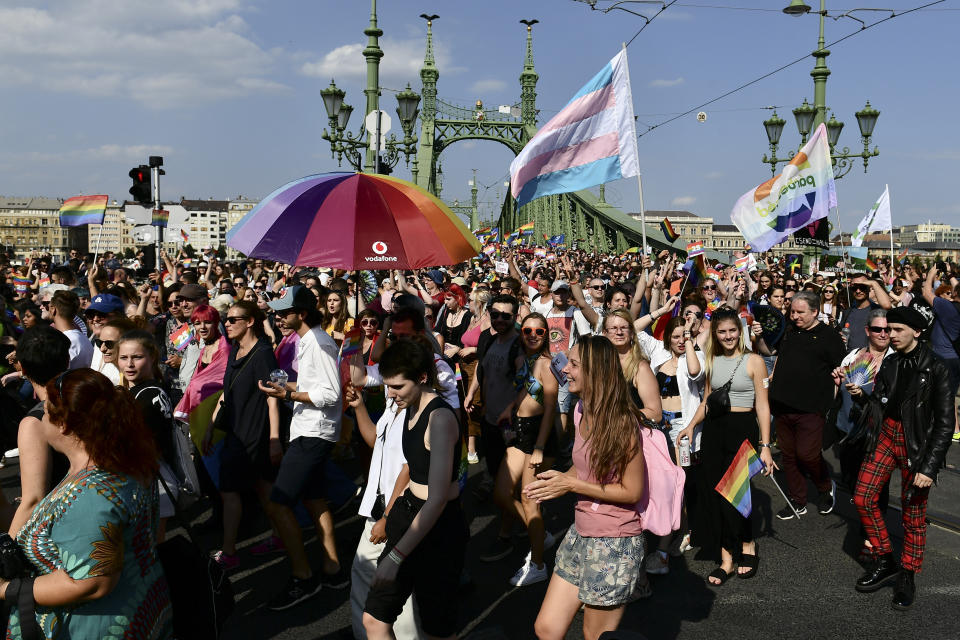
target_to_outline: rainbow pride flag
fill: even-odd
[[[667,240],[671,244],[677,240],[680,236],[673,228],[668,218],[664,218],[660,225],[661,230],[663,234]]]
[[[704,254],[705,250],[704,246],[702,241],[695,241],[687,244],[687,250],[688,258],[693,258]]]
[[[687,285],[690,289],[694,289],[707,278],[707,268],[702,253],[688,260],[683,266],[683,270],[688,273],[688,280]]]
[[[909,249],[905,248],[898,254],[897,258],[898,262],[903,263],[907,257],[908,254],[908,250]]]
[[[873,272],[878,271],[878,267],[876,263],[872,260],[868,258],[865,262],[866,266],[869,270]]]
[[[718,282],[720,281],[722,277],[720,272],[713,268],[707,268],[706,272],[708,277]]]
[[[180,233],[182,240],[184,243],[188,242],[189,238],[189,234],[183,229],[181,227],[180,232]]]
[[[482,251],[486,256],[491,256],[497,252],[497,246],[493,244],[489,244],[484,247]]]
[[[17,292],[23,293],[27,291],[32,283],[31,278],[27,277],[14,276],[13,280],[14,282],[14,287]]]
[[[363,340],[363,331],[360,327],[344,334],[344,338],[340,350],[340,359],[342,360],[362,350]]]
[[[531,221],[520,226],[515,233],[519,233],[520,235],[524,235],[528,236],[533,235],[533,233],[535,222]]]
[[[157,227],[166,228],[169,220],[169,210],[155,209],[152,212],[152,220],[151,225]]]
[[[547,253],[546,249],[541,247],[538,247],[534,249],[534,255],[539,258],[545,258]]]
[[[636,246],[628,248],[623,255],[634,254],[639,253],[640,249],[640,248]]]
[[[185,258],[181,261],[184,267],[189,267],[193,265],[193,259],[189,258]]]
[[[59,223],[61,227],[73,227],[88,224],[103,224],[108,197],[107,195],[74,196],[66,200],[59,210]]]
[[[752,511],[752,503],[750,489],[750,479],[763,470],[763,465],[749,440],[745,439],[728,469],[714,489],[733,505],[745,518],[749,517]]]
[[[189,323],[185,322],[181,327],[170,334],[170,340],[174,347],[179,351],[183,351],[190,342],[193,337],[192,327]]]
[[[736,271],[740,272],[744,272],[748,270],[749,266],[749,257],[747,256],[735,259],[735,267]]]
[[[461,369],[459,363],[455,363],[455,378],[457,382],[461,382],[462,380],[462,374]]]

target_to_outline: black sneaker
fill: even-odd
[[[821,492],[818,502],[818,512],[822,515],[827,515],[833,511],[836,501],[836,483],[831,478],[831,488],[829,492]]]
[[[306,579],[299,579],[292,576],[283,590],[279,593],[267,603],[266,607],[271,610],[276,611],[280,611],[288,609],[308,599],[316,594],[321,590],[322,586],[316,575]]]
[[[507,556],[513,551],[514,547],[510,538],[506,538],[498,536],[493,544],[485,551],[480,556],[480,560],[484,562],[493,562],[501,559]]]
[[[320,572],[320,581],[323,586],[328,588],[339,589],[346,587],[350,584],[350,576],[341,565],[336,573],[330,574]]]
[[[799,505],[793,502],[793,507],[787,505],[776,514],[777,518],[783,520],[788,520],[792,519],[798,515],[802,516],[807,513],[807,509],[805,505]]]

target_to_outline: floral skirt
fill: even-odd
[[[644,544],[642,535],[626,537],[583,537],[577,531],[575,525],[571,525],[559,546],[556,557],[555,575],[578,587],[578,599],[586,605],[609,607],[619,606],[634,600],[639,578],[643,572]]]

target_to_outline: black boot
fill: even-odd
[[[893,608],[903,611],[909,609],[915,599],[915,593],[914,572],[906,569],[902,569],[899,574],[896,585],[892,602]]]
[[[895,561],[892,553],[888,553],[880,556],[877,560],[874,568],[863,575],[857,581],[855,587],[858,592],[872,592],[880,588],[893,577],[897,575],[899,567]]]

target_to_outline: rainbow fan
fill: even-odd
[[[847,383],[861,387],[872,382],[878,371],[883,357],[874,357],[866,349],[852,361],[844,366],[843,370],[845,379]]]

